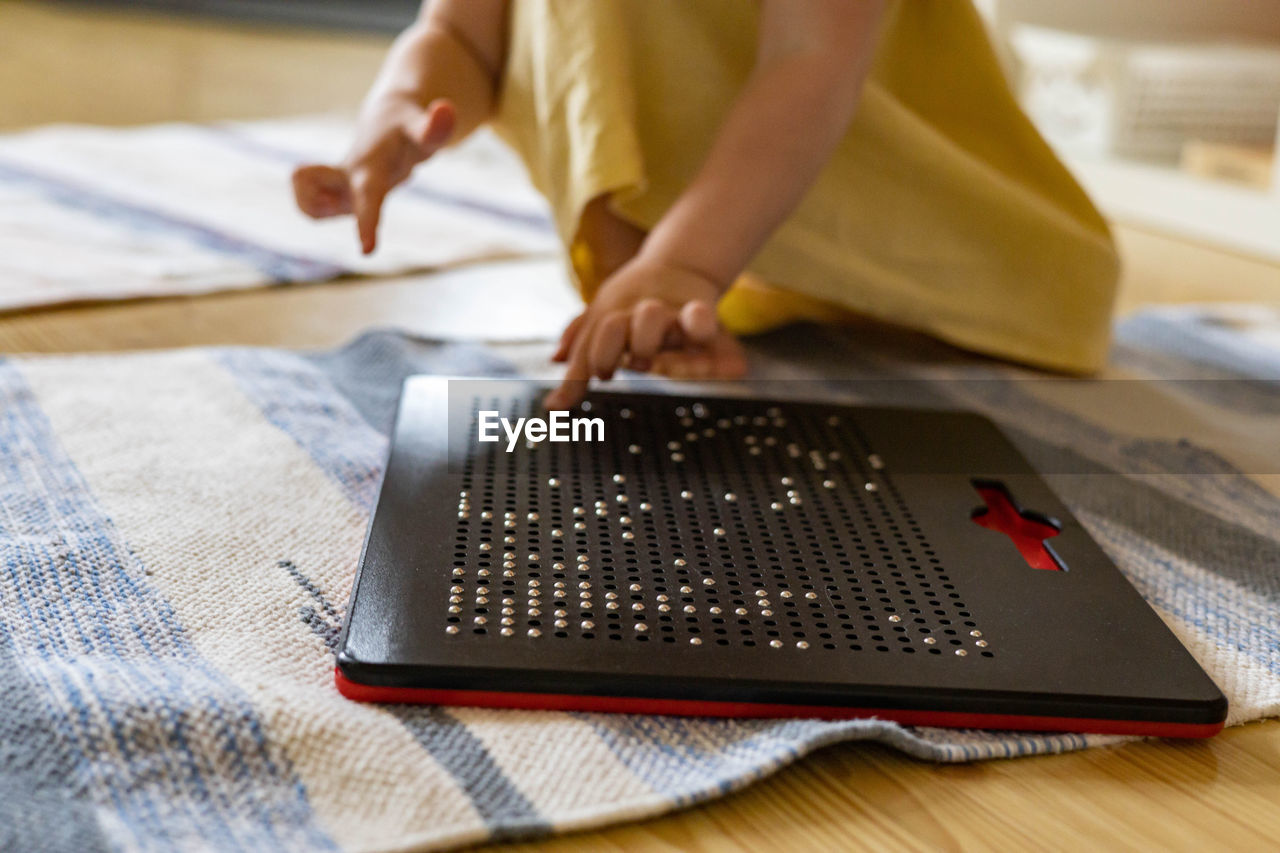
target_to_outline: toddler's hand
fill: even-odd
[[[295,197],[300,210],[315,219],[355,213],[362,251],[367,255],[374,250],[382,203],[390,190],[407,178],[414,167],[428,158],[448,142],[455,126],[455,109],[448,99],[437,99],[424,108],[406,95],[383,95],[365,109],[358,126],[357,137],[350,154],[341,166],[307,165],[298,167],[292,175]]]
[[[746,369],[735,343],[719,329],[715,306],[721,292],[715,282],[695,272],[638,257],[622,267],[604,283],[594,301],[566,329],[553,360],[568,363],[562,384],[548,395],[544,403],[548,409],[568,409],[582,400],[591,377],[610,378],[620,366],[647,372],[664,353],[682,356],[682,374],[690,378],[739,375]],[[728,341],[733,348],[719,348],[720,341]]]

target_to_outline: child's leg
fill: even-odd
[[[646,232],[615,214],[609,207],[607,196],[599,196],[588,203],[583,212],[578,233],[578,242],[585,248],[590,260],[586,263],[577,262],[579,274],[583,279],[584,295],[590,300],[600,285],[637,254],[646,236]],[[651,365],[652,372],[675,378],[698,379],[729,379],[742,377],[746,369],[745,355],[738,340],[722,327],[711,347],[700,350],[674,350],[661,353]]]

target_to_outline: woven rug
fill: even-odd
[[[116,356],[16,358],[0,362],[0,772],[0,849],[408,850],[543,834],[653,815],[726,794],[828,743],[874,739],[927,761],[965,761],[1059,752],[1118,742],[1115,737],[908,728],[884,721],[727,720],[362,705],[343,700],[333,688],[331,654],[376,489],[399,384],[407,373],[523,376],[545,369],[546,346],[490,348],[419,341],[389,332],[368,334],[337,351],[307,354],[261,349],[205,349]],[[799,329],[758,340],[751,349],[756,375],[836,392],[835,378],[862,377],[859,394],[975,408],[997,418],[1230,698],[1232,725],[1280,712],[1280,492],[1276,484],[1280,351],[1211,315],[1167,311],[1130,320],[1121,328],[1113,376],[1127,378],[1116,406],[1081,405],[1071,387],[893,334]]]
[[[352,275],[403,273],[486,259],[553,254],[559,250],[543,201],[527,181],[519,161],[492,135],[483,131],[419,169],[410,183],[389,197],[376,254],[362,258],[350,217],[316,223],[295,209],[289,175],[295,164],[340,158],[352,133],[348,122],[316,118],[219,125],[170,124],[128,129],[62,125],[0,136],[0,311],[70,302],[191,294],[285,283],[322,281]]]

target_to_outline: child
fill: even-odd
[[[1106,224],[1016,106],[973,7],[954,0],[435,0],[397,41],[363,108],[354,145],[343,166],[302,166],[293,177],[298,204],[313,217],[354,213],[365,253],[373,250],[384,195],[442,146],[489,120],[523,158],[535,184],[549,199],[587,309],[566,328],[555,359],[568,363],[564,382],[546,401],[551,409],[576,405],[592,377],[609,378],[619,366],[691,378],[737,378],[746,368],[735,336],[799,320],[842,322],[860,314],[922,330],[962,347],[1051,369],[1090,372],[1104,362],[1119,264]]]

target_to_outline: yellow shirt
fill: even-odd
[[[1060,370],[1091,371],[1105,362],[1119,264],[1108,226],[1018,107],[975,11],[966,0],[899,0],[888,8],[875,60],[856,117],[838,148],[800,204],[752,260],[748,272],[777,290],[741,282],[721,301],[721,318],[734,331],[751,333],[802,317],[834,318],[853,312],[923,331],[968,349]],[[699,169],[723,118],[754,66],[758,4],[737,0],[513,0],[508,59],[495,126],[524,159],[535,185],[548,197],[586,299],[597,286],[577,237],[583,209],[596,196],[609,195],[613,211],[644,229],[652,228]]]

